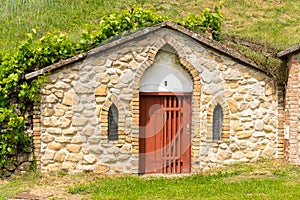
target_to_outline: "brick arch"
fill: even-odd
[[[208,108],[207,117],[207,139],[208,141],[212,141],[213,139],[213,112],[215,108],[219,103],[222,108],[223,114],[223,120],[222,129],[221,140],[226,141],[229,139],[230,133],[230,116],[229,107],[226,102],[221,96],[217,96],[217,97],[213,99]]]
[[[125,139],[125,110],[120,100],[115,94],[111,94],[106,100],[102,106],[102,108],[100,112],[100,122],[102,138],[103,139],[107,141],[108,139],[108,115],[110,106],[114,103],[118,110],[118,132],[119,138],[118,143],[124,143]]]
[[[198,160],[200,149],[200,86],[200,78],[198,70],[189,62],[187,60],[183,49],[174,38],[170,35],[166,35],[158,40],[150,49],[148,55],[148,59],[144,61],[141,65],[136,74],[134,78],[133,89],[132,112],[132,137],[135,141],[132,146],[132,156],[133,162],[132,168],[133,172],[138,173],[139,153],[139,97],[139,93],[140,81],[145,71],[154,63],[156,55],[163,46],[168,45],[172,47],[175,51],[178,60],[183,69],[187,71],[191,78],[193,82],[193,92],[191,110],[192,108],[192,117],[191,121],[192,125],[191,129],[192,131],[192,139],[191,146],[192,144],[191,153],[191,169],[198,168]]]

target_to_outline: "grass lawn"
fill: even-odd
[[[2,0],[0,3],[0,51],[5,52],[14,50],[32,28],[37,29],[39,37],[43,36],[47,32],[61,31],[68,34],[72,39],[77,40],[81,32],[91,25],[98,22],[101,17],[106,13],[117,12],[124,9],[128,9],[137,4],[142,5],[146,8],[152,7],[159,13],[163,15],[167,14],[172,19],[182,19],[190,13],[200,13],[205,7],[212,8],[221,1],[217,0],[204,1],[206,0],[193,0],[187,1],[169,0],[165,1],[153,0],[121,0],[117,1],[99,0],[74,0],[70,1],[62,0]],[[300,14],[300,1],[290,0],[283,1],[279,0],[223,0],[223,7],[222,11],[225,17],[223,27],[224,33],[237,35],[242,38],[246,38],[264,44],[269,44],[281,50],[300,41]]]
[[[50,175],[37,173],[30,173],[4,180],[0,180],[0,199],[5,199],[10,196],[24,192],[40,195],[44,199],[300,199],[300,167],[291,165],[277,161],[266,161],[254,164],[242,164],[229,167],[225,169],[214,170],[213,172],[208,172],[186,176],[164,177],[159,176],[113,175],[77,174],[69,175],[62,172]]]

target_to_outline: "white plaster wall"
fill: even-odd
[[[141,79],[140,86],[140,91],[143,92],[192,92],[193,88],[193,83],[189,75],[180,65],[176,63],[176,56],[169,52],[161,51],[157,56],[154,64],[149,68],[145,72]]]

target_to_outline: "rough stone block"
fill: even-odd
[[[71,138],[70,137],[58,136],[60,137],[56,137],[55,140],[56,142],[61,143],[70,143],[71,142]]]
[[[43,96],[42,98],[42,102],[45,103],[54,103],[58,102],[58,98],[53,94],[51,94],[47,96]]]
[[[96,163],[97,159],[94,155],[86,155],[83,157],[83,161],[84,161],[88,164],[92,164]]]
[[[272,126],[268,125],[264,125],[263,128],[263,129],[266,133],[270,133],[274,131]]]
[[[74,93],[72,92],[66,92],[64,95],[62,102],[63,105],[65,105],[69,106],[73,105],[73,101]]]
[[[83,156],[82,154],[76,153],[71,153],[67,155],[66,160],[67,161],[78,162],[82,160]]]
[[[100,137],[90,137],[88,140],[89,143],[92,144],[98,144],[100,141]]]
[[[130,145],[132,144],[125,144],[121,147],[120,152],[124,154],[128,154],[131,153],[132,146]],[[130,139],[131,141],[131,138]]]
[[[69,89],[71,86],[70,85],[65,83],[61,81],[59,81],[55,83],[54,88],[59,89],[65,90],[63,89]]]
[[[81,134],[83,135],[90,136],[94,134],[95,133],[95,129],[93,127],[89,126],[87,127],[83,130]]]
[[[269,83],[266,84],[265,89],[265,94],[267,95],[271,95],[275,93],[275,88],[274,83],[269,82]]]
[[[130,155],[123,155],[125,154],[121,155],[117,157],[117,161],[124,161],[129,159],[130,157]]]
[[[69,126],[70,126],[71,122],[71,120],[67,118],[64,117],[60,119],[60,127],[65,128]]]
[[[120,148],[114,146],[112,147],[107,149],[107,153],[110,154],[116,154],[120,152]]]
[[[133,58],[134,57],[130,54],[127,54],[123,56],[118,59],[122,62],[127,62],[127,63],[131,61]]]
[[[61,169],[69,171],[69,170],[73,170],[76,169],[76,162],[72,162],[66,161],[62,163]]]
[[[77,153],[80,152],[81,148],[81,145],[69,144],[71,145],[67,145],[66,148],[69,152],[73,153]]]
[[[110,169],[109,166],[102,164],[97,164],[95,167],[94,171],[93,172],[97,174],[103,174],[107,173]]]
[[[99,86],[95,91],[95,95],[98,96],[106,96],[107,94],[107,86],[105,85],[101,85],[103,86]]]
[[[236,101],[231,99],[229,99],[228,98],[227,103],[230,109],[231,113],[236,113],[238,110],[238,105]]]
[[[85,126],[87,124],[88,120],[88,118],[78,116],[74,116],[72,119],[72,125],[77,126]]]
[[[55,110],[60,109],[65,110],[63,111],[68,111],[69,110],[69,106],[67,106],[62,104],[58,104],[54,106]]]
[[[61,109],[56,109],[54,115],[54,116],[59,117],[64,116],[65,112],[65,110]]]
[[[41,141],[44,143],[48,143],[53,141],[54,139],[54,137],[46,134],[43,134],[41,137]]]
[[[127,83],[131,82],[133,79],[134,75],[132,71],[128,69],[129,70],[125,70],[121,76],[120,78],[121,82],[126,84]]]
[[[231,126],[231,129],[235,131],[235,132],[239,131],[243,131],[244,129],[244,125],[240,122],[233,122]]]
[[[45,151],[44,155],[42,156],[42,160],[53,160],[53,159],[55,155],[55,151]]]
[[[252,136],[252,133],[250,132],[244,131],[239,132],[237,134],[237,138],[239,139],[243,139],[248,138]]]
[[[94,91],[92,87],[90,85],[81,83],[80,82],[76,82],[75,86],[74,87],[75,92],[78,94],[84,94],[93,93]]]
[[[248,151],[246,154],[246,158],[251,159],[255,157],[257,157],[257,153],[252,151]]]
[[[240,160],[240,159],[245,157],[245,154],[242,152],[239,151],[234,153],[233,152],[232,157],[233,159]]]
[[[65,93],[61,90],[54,90],[53,92],[56,97],[58,98],[62,98],[64,94]]]
[[[61,164],[59,163],[52,163],[54,164],[50,164],[46,167],[47,171],[52,172],[58,172],[61,168]]]
[[[76,135],[77,134],[77,130],[74,128],[68,128],[70,129],[63,130],[63,134],[66,135]]]
[[[53,109],[45,108],[44,108],[41,113],[43,114],[41,115],[48,117],[48,116],[52,116],[54,114],[54,110]]]
[[[54,160],[57,162],[62,163],[64,160],[66,156],[66,152],[62,151],[58,151],[55,155]]]
[[[113,163],[117,161],[116,157],[113,155],[108,155],[104,156],[103,162],[104,161],[106,163]]]
[[[236,143],[232,143],[231,145],[230,143],[229,149],[233,152],[237,151],[239,148],[237,144]]]
[[[58,122],[56,118],[53,117],[49,118],[51,117],[46,117],[42,119],[42,124],[47,127],[56,127],[58,124]]]
[[[217,157],[219,161],[223,161],[231,158],[232,154],[231,152],[227,151],[220,151],[219,153],[218,151],[218,156]]]
[[[47,128],[46,130],[49,134],[60,135],[61,133],[61,129],[59,128]]]
[[[72,137],[72,142],[70,143],[77,144],[82,144],[83,142],[82,138],[79,136],[74,136],[76,137]]]
[[[90,152],[97,154],[102,154],[104,150],[103,148],[97,145],[93,146],[89,146],[88,149]]]
[[[49,145],[48,143],[48,148],[49,150],[60,151],[58,150],[62,149],[63,145],[62,147],[62,144],[58,143],[51,143]]]
[[[257,131],[262,131],[264,126],[264,122],[261,120],[256,120],[255,122],[254,129]]]
[[[267,156],[272,156],[274,154],[275,150],[272,148],[265,148],[267,149],[263,150],[263,154],[265,154]]]

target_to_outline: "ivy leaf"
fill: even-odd
[[[13,152],[13,149],[10,147],[8,147],[7,150],[10,154],[11,153]]]

